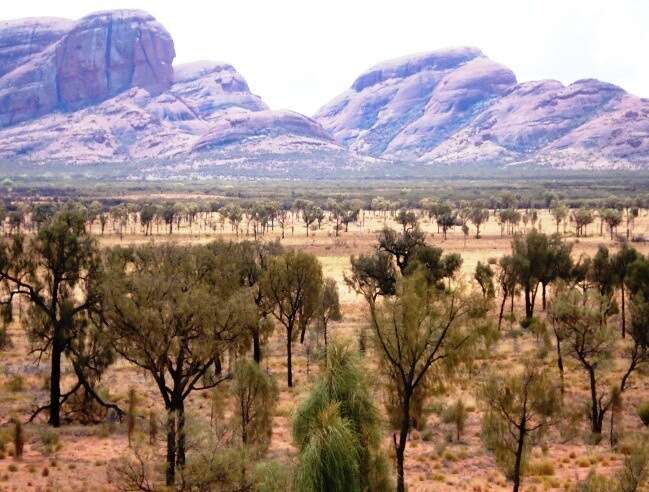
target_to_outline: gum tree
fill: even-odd
[[[110,362],[108,354],[101,362],[96,352],[93,356],[87,352],[89,346],[84,343],[84,338],[89,337],[94,326],[91,318],[99,307],[98,281],[101,275],[101,263],[95,240],[86,230],[85,216],[81,211],[69,208],[60,212],[41,228],[37,234],[29,238],[19,234],[13,237],[0,241],[0,303],[4,304],[5,313],[10,314],[15,299],[21,298],[28,303],[26,327],[35,352],[50,355],[49,404],[39,408],[32,417],[44,410],[49,411],[49,424],[55,427],[61,426],[61,405],[82,386],[99,401],[104,403],[93,391],[82,366],[94,360],[97,374]],[[61,366],[64,356],[72,361],[78,380],[70,392],[61,393]]]
[[[408,277],[404,277],[398,287],[396,295],[378,302],[369,297],[370,319],[375,347],[380,357],[380,367],[395,389],[399,407],[399,425],[398,434],[393,434],[397,471],[397,492],[405,491],[405,479],[404,462],[406,446],[412,423],[411,414],[413,402],[424,388],[426,379],[434,372],[436,377],[440,377],[448,371],[455,371],[470,354],[479,332],[473,322],[483,317],[486,313],[482,295],[468,295],[461,289],[443,290],[426,282],[423,272],[418,272]]]
[[[231,274],[228,257],[215,255],[205,247],[181,247],[173,245],[145,246],[127,250],[115,249],[108,253],[108,267],[103,288],[104,318],[109,328],[115,350],[125,359],[151,375],[164,403],[167,414],[166,484],[174,484],[176,467],[185,467],[185,401],[192,392],[215,387],[227,378],[228,374],[214,375],[211,370],[224,352],[236,347],[249,317],[251,301],[248,292],[241,290]]]
[[[293,387],[292,358],[292,344],[300,332],[302,340],[307,327],[317,314],[323,281],[322,268],[319,262],[315,256],[301,252],[290,252],[272,259],[261,280],[261,289],[269,310],[278,322],[285,328],[286,334],[287,366],[287,383],[289,387]]]
[[[542,369],[536,369],[531,362],[527,368],[514,375],[493,374],[481,388],[480,396],[487,409],[483,424],[483,439],[488,448],[494,452],[500,465],[504,467],[507,475],[513,482],[513,492],[518,492],[520,488],[525,466],[525,459],[528,449],[528,443],[551,424],[550,418],[557,412],[559,405],[558,391],[550,382]]]

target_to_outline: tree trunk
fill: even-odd
[[[600,412],[598,404],[596,382],[594,371],[592,368],[588,368],[590,386],[591,398],[591,431],[595,434],[601,434],[602,430],[603,422],[603,413],[605,412]]]
[[[530,320],[533,316],[533,310],[531,298],[531,292],[529,287],[525,286],[524,292],[525,302],[525,306],[526,318]]]
[[[287,383],[289,388],[293,387],[292,366],[292,329],[288,329],[287,332]]]
[[[253,358],[256,363],[260,365],[262,358],[261,344],[259,331],[255,330],[252,337],[253,339]]]
[[[515,461],[513,475],[513,492],[518,492],[520,488],[522,460],[524,448],[525,436],[526,432],[525,425],[523,418],[521,418],[521,422],[519,425],[519,433],[517,447],[515,457]]]
[[[170,486],[174,485],[175,481],[176,450],[176,415],[173,409],[169,408],[167,415],[167,452],[166,475],[166,485]]]
[[[542,283],[542,309],[545,313],[546,309],[546,284],[544,283]]]
[[[556,339],[557,358],[557,362],[560,375],[560,385],[562,398],[565,392],[564,375],[564,367],[563,363],[561,347],[560,342],[561,344],[559,337],[555,335]]]
[[[177,405],[178,408],[177,413],[177,454],[176,463],[181,469],[185,466],[186,460],[186,446],[185,423],[184,404],[181,400]]]
[[[402,404],[402,412],[398,444],[394,435],[393,435],[397,465],[397,483],[396,492],[405,492],[405,475],[404,471],[405,451],[408,436],[410,428],[410,402],[411,396],[409,391],[406,391]]]
[[[500,308],[499,316],[498,321],[498,330],[500,330],[503,317],[503,316],[505,305],[507,298],[507,293],[504,293],[503,296],[502,302]]]
[[[622,328],[622,338],[625,338],[626,334],[626,329],[625,308],[625,293],[624,280],[622,280],[621,283],[621,306]]]
[[[217,354],[214,359],[214,367],[215,375],[219,377],[222,373],[222,364],[220,354]]]
[[[64,350],[65,343],[62,328],[55,324],[52,348],[51,363],[50,388],[49,424],[54,427],[60,427],[60,405],[61,392],[60,388],[61,376],[61,357]]]

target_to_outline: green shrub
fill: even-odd
[[[16,393],[24,390],[24,378],[20,375],[15,375],[9,379],[5,384],[7,390],[13,393]]]
[[[7,447],[7,444],[12,441],[11,433],[8,429],[4,428],[6,429],[0,429],[0,452],[5,452]]]
[[[539,460],[531,461],[528,465],[528,474],[538,476],[550,476],[554,475],[555,471],[554,465],[552,461],[545,459],[547,460]]]
[[[292,489],[293,478],[292,469],[287,465],[275,460],[259,463],[254,470],[254,484],[253,488],[254,492],[290,492]]]
[[[649,401],[645,401],[645,402],[640,403],[637,408],[637,413],[639,417],[645,426],[649,426]]]
[[[458,399],[457,402],[446,409],[441,416],[443,423],[452,424],[455,426],[456,434],[456,440],[460,440],[462,432],[464,430],[467,418],[467,412],[466,407],[462,399]]]
[[[427,442],[429,442],[433,440],[433,434],[432,430],[428,429],[426,429],[422,434],[422,441]]]
[[[24,444],[25,440],[21,422],[17,418],[14,422],[13,434],[14,450],[14,457],[17,459],[21,459],[23,454]]]
[[[57,432],[53,429],[47,427],[42,429],[39,435],[40,440],[44,450],[44,454],[48,455],[53,453],[59,449],[59,436]]]
[[[585,480],[578,483],[577,490],[579,492],[608,492],[616,490],[617,486],[615,480],[598,474],[591,470]]]

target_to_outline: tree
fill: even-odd
[[[322,221],[323,213],[321,208],[316,206],[312,203],[308,202],[302,210],[302,218],[305,224],[307,238],[309,235],[309,230],[310,226],[320,218]]]
[[[323,333],[324,340],[325,352],[327,351],[328,341],[328,329],[329,321],[340,321],[342,317],[340,306],[337,283],[334,278],[326,278],[323,284],[317,310],[318,329]]]
[[[478,207],[474,207],[470,212],[468,218],[474,225],[476,228],[476,239],[480,239],[480,229],[483,223],[487,222],[489,218],[489,211],[486,209]]]
[[[285,239],[285,228],[288,223],[289,219],[289,211],[283,208],[279,208],[276,214],[276,218],[280,226],[281,230],[281,239]]]
[[[297,475],[298,490],[305,491],[386,491],[391,488],[386,461],[381,449],[381,419],[372,394],[365,370],[356,354],[345,344],[333,342],[323,364],[321,377],[305,401],[301,403],[296,412],[293,423],[293,437],[300,451]]]
[[[516,273],[518,283],[523,289],[524,294],[526,319],[529,320],[533,317],[535,301],[541,277],[547,266],[546,264],[548,245],[548,239],[545,234],[532,230],[525,235],[515,237],[512,243],[512,259]]]
[[[495,453],[498,463],[505,468],[507,477],[513,481],[513,492],[518,492],[525,470],[525,457],[527,453],[529,441],[548,427],[552,416],[558,411],[559,401],[556,389],[550,383],[542,369],[533,368],[533,364],[527,364],[526,370],[514,375],[492,375],[481,388],[481,398],[487,408],[483,424],[483,439],[487,447]]]
[[[633,248],[626,243],[623,243],[617,254],[614,255],[612,259],[613,268],[617,274],[617,278],[620,289],[621,311],[622,337],[626,337],[626,290],[625,286],[631,265],[640,257],[639,253]]]
[[[151,225],[155,217],[156,213],[156,208],[151,205],[145,205],[142,209],[140,213],[140,222],[144,230],[145,236],[151,234]]]
[[[508,298],[512,298],[512,312],[513,310],[513,301],[516,289],[518,276],[516,268],[517,264],[511,255],[506,255],[499,259],[497,280],[502,294],[502,299],[499,312],[498,323],[498,330],[500,330],[504,313],[505,304]]]
[[[274,380],[255,362],[245,358],[240,358],[235,364],[231,391],[235,401],[232,417],[233,425],[244,446],[256,446],[265,451],[269,443],[272,432],[273,411],[278,399],[278,391]]]
[[[414,212],[405,209],[401,209],[397,214],[396,220],[402,227],[404,232],[409,229],[413,229],[413,228],[417,227],[417,218]]]
[[[389,296],[396,293],[397,272],[394,267],[390,254],[383,252],[378,252],[372,255],[361,255],[358,257],[351,256],[350,260],[351,266],[351,275],[345,275],[345,281],[348,286],[368,300],[374,302],[380,296]]]
[[[446,240],[447,236],[447,231],[460,224],[456,213],[444,213],[437,218],[437,223],[442,229],[444,240]]]
[[[594,219],[592,211],[584,207],[581,207],[572,213],[573,221],[575,222],[576,232],[577,237],[585,235],[585,230],[588,225],[592,223]]]
[[[243,219],[243,210],[239,205],[235,204],[227,204],[220,212],[223,216],[227,218],[230,223],[233,230],[235,230],[237,237],[239,234],[239,228],[240,224]]]
[[[586,275],[589,282],[597,291],[601,302],[606,305],[613,311],[617,311],[617,306],[613,298],[616,286],[619,284],[619,277],[617,269],[618,265],[615,264],[614,259],[606,246],[600,245],[596,254],[589,263],[589,269]],[[613,314],[612,312],[607,314]]]
[[[31,217],[32,222],[36,225],[37,230],[41,228],[45,224],[53,217],[56,211],[52,204],[36,204],[32,212]],[[2,214],[0,211],[0,222],[3,222]]]
[[[175,204],[171,203],[167,203],[162,210],[162,217],[165,223],[165,224],[169,226],[169,234],[171,235],[173,231],[173,227],[174,219],[176,216],[177,210]]]
[[[556,226],[556,233],[559,234],[559,227],[562,222],[567,218],[569,210],[565,205],[561,203],[556,203],[552,208],[550,212],[554,219]]]
[[[28,302],[27,321],[28,333],[37,353],[50,353],[50,403],[39,408],[33,416],[44,410],[49,410],[49,424],[57,428],[61,424],[60,413],[62,404],[81,387],[103,404],[102,400],[93,391],[84,371],[84,365],[96,362],[95,373],[99,374],[110,361],[110,355],[105,353],[99,339],[95,338],[95,348],[100,349],[102,353],[87,353],[89,338],[99,334],[92,316],[98,312],[99,304],[98,284],[101,274],[101,263],[95,240],[85,229],[85,216],[78,210],[64,209],[43,226],[36,235],[28,239],[20,234],[0,242],[0,303],[4,305],[6,312],[11,313],[14,298],[22,298]],[[71,360],[78,382],[68,393],[61,394],[61,365],[64,354]]]
[[[485,298],[492,299],[495,295],[495,289],[494,285],[493,280],[495,274],[491,267],[489,263],[483,264],[482,262],[478,261],[474,275],[475,279],[479,285]]]
[[[270,315],[273,308],[266,298],[261,285],[261,280],[272,258],[284,253],[279,241],[264,243],[244,241],[237,243],[223,243],[217,241],[207,246],[217,255],[223,255],[230,258],[232,267],[236,270],[241,286],[250,290],[253,298],[256,310],[256,315],[250,318],[250,323],[245,327],[252,341],[253,357],[255,362],[260,363],[262,359],[262,345],[267,337],[271,335],[274,327]]]
[[[542,310],[546,309],[546,302],[547,286],[559,279],[568,280],[573,270],[573,264],[571,255],[572,249],[572,245],[562,240],[560,236],[554,234],[548,238],[545,253],[542,257],[537,259],[541,262],[538,278],[541,284],[542,294]]]
[[[400,413],[398,436],[393,434],[397,468],[397,492],[405,491],[404,456],[411,425],[411,404],[422,389],[431,369],[435,368],[437,377],[441,377],[445,369],[457,370],[459,362],[469,353],[478,333],[471,322],[484,316],[485,310],[481,296],[467,295],[461,289],[441,290],[428,284],[421,273],[402,278],[395,297],[385,299],[379,304],[369,297],[370,319],[376,348],[380,356],[380,367],[397,392]]]
[[[308,438],[300,446],[299,465],[296,474],[296,492],[360,492],[359,479],[359,444],[349,420],[342,417],[336,403],[332,403],[319,412],[310,426]],[[296,438],[302,437],[296,434]]]
[[[248,293],[242,292],[229,266],[229,257],[216,256],[203,246],[185,247],[169,244],[161,246],[144,246],[129,250],[115,249],[107,253],[108,267],[103,289],[104,318],[110,330],[113,346],[123,358],[152,375],[164,403],[167,414],[167,426],[166,481],[168,486],[174,484],[176,467],[184,467],[186,458],[185,427],[185,400],[194,391],[216,387],[229,376],[211,373],[212,369],[223,353],[235,347],[251,314],[249,310],[251,303]]]
[[[617,342],[615,333],[610,324],[610,300],[604,300],[600,294],[589,292],[583,294],[573,287],[555,297],[553,309],[553,322],[558,324],[565,334],[568,354],[576,361],[587,375],[590,389],[590,411],[591,431],[597,435],[601,434],[606,413],[611,409],[614,402],[614,393],[609,386],[601,387],[606,383],[602,380],[607,378],[603,374],[613,357]],[[647,361],[647,345],[649,329],[649,319],[632,323],[632,344],[626,347],[623,353],[627,366],[616,386],[620,395],[626,390],[630,376],[643,364]]]
[[[292,364],[292,344],[298,333],[295,329],[300,330],[302,342],[307,327],[316,315],[322,288],[322,267],[315,256],[301,252],[291,252],[271,259],[261,281],[261,288],[269,308],[273,315],[286,331],[287,365],[287,383],[289,387],[293,387]]]
[[[389,228],[384,228],[379,235],[378,240],[378,250],[390,253],[394,258],[398,268],[404,274],[410,262],[415,256],[419,248],[425,245],[425,234],[415,227],[399,233]]]
[[[446,278],[449,279],[453,278],[460,268],[462,264],[462,258],[458,253],[443,254],[443,249],[433,246],[424,245],[417,248],[413,260],[409,262],[403,272],[404,275],[410,275],[419,270],[424,271],[426,280],[429,285],[437,285],[443,288],[442,280]]]
[[[110,215],[113,222],[113,229],[116,230],[120,237],[120,240],[123,239],[123,231],[127,224],[128,220],[128,210],[125,204],[121,204],[115,206],[110,209]]]
[[[348,227],[351,222],[357,222],[360,211],[360,207],[354,204],[354,201],[345,201],[342,205],[339,212],[340,216],[340,222],[345,225],[345,232],[348,232]]]
[[[611,209],[607,209],[602,212],[602,220],[608,225],[611,239],[612,240],[615,232],[622,221],[622,212],[619,210]]]

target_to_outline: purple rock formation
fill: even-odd
[[[421,153],[423,149],[430,149],[443,140],[459,126],[495,99],[509,92],[516,85],[516,78],[510,70],[490,60],[475,48],[458,48],[401,58],[378,65],[359,77],[349,90],[321,109],[315,117],[327,130],[331,131],[337,140],[355,150],[375,155],[410,157]]]
[[[245,112],[223,116],[212,125],[210,130],[197,141],[192,148],[192,152],[201,152],[233,144],[240,144],[263,139],[275,139],[281,137],[287,137],[301,139],[310,139],[327,143],[333,143],[333,139],[327,134],[317,122],[300,114],[290,111],[269,111]]]
[[[489,162],[498,164],[522,162],[555,165],[559,167],[597,167],[630,168],[649,165],[649,102],[625,93],[620,87],[592,79],[581,80],[566,86],[557,81],[547,80],[517,84],[511,71],[491,61],[474,48],[460,48],[407,57],[378,65],[359,77],[348,90],[321,109],[315,117],[341,143],[354,150],[379,157],[428,162],[463,163]]]
[[[29,58],[38,53],[57,41],[74,26],[74,22],[65,19],[51,18],[32,18],[15,21],[0,21],[0,78],[28,61]]]
[[[314,120],[290,111],[271,111],[229,63],[199,62],[173,67],[174,45],[169,33],[149,14],[133,10],[95,13],[76,22],[60,19],[28,19],[0,22],[0,159],[26,159],[38,162],[62,161],[80,163],[167,159],[240,163],[254,154],[253,165],[276,162],[289,155],[287,162],[306,157],[313,168],[332,169],[336,166],[370,165],[377,160],[359,155],[425,163],[527,163],[569,168],[628,168],[649,167],[649,101],[632,96],[613,85],[588,78],[566,86],[554,80],[518,83],[511,70],[493,61],[474,48],[456,48],[405,57],[377,65],[358,77],[349,89],[320,110]]]
[[[93,14],[77,22],[43,19],[14,21],[0,25],[0,67],[6,72],[0,76],[0,158],[26,159],[38,162],[63,162],[86,163],[180,158],[195,154],[203,160],[216,153],[227,159],[223,152],[254,152],[263,148],[268,156],[301,153],[317,162],[319,153],[324,148],[343,162],[348,151],[335,143],[330,135],[314,120],[288,111],[270,111],[265,103],[252,93],[244,78],[230,64],[206,61],[172,67],[174,48],[169,34],[148,14],[136,11],[116,11]]]
[[[7,126],[31,119],[58,109],[70,111],[104,100],[132,87],[141,87],[156,95],[168,88],[173,80],[172,61],[175,55],[172,39],[163,27],[150,15],[137,11],[98,12],[77,22],[59,38],[0,78],[0,126]]]

